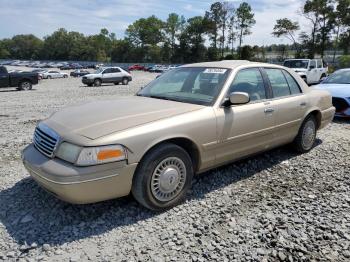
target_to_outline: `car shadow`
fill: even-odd
[[[333,122],[339,124],[348,124],[349,126],[350,122],[350,118],[344,118],[338,117],[334,117]]]
[[[30,91],[35,91],[38,89],[34,89],[34,88],[30,90],[19,90],[15,88],[16,89],[9,89],[1,90],[0,88],[0,93],[15,92],[23,92],[27,91],[32,92]]]
[[[20,245],[36,243],[40,246],[46,243],[53,245],[58,245],[102,234],[111,230],[136,223],[161,214],[150,211],[142,207],[130,196],[94,204],[82,205],[72,205],[57,199],[38,186],[32,179],[28,177],[18,182],[12,187],[0,191],[0,221],[6,228],[7,233]],[[187,197],[188,201],[203,199],[208,193],[229,185],[256,175],[260,172],[287,160],[294,158],[298,155],[286,146],[257,155],[195,176],[192,189]],[[314,146],[319,146],[323,141],[317,140]]]

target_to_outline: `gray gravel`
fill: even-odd
[[[0,260],[13,261],[174,261],[350,261],[350,122],[337,120],[319,133],[316,147],[309,154],[297,155],[286,146],[206,173],[196,177],[187,202],[164,213],[156,213],[143,209],[130,197],[89,205],[71,205],[58,200],[41,189],[27,174],[20,161],[20,151],[30,142],[36,123],[63,107],[97,99],[111,99],[123,95],[131,95],[143,85],[155,78],[153,73],[133,72],[134,81],[127,86],[83,87],[77,78],[44,80],[31,91],[0,90],[0,255]]]

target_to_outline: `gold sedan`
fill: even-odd
[[[139,203],[152,210],[162,210],[176,205],[186,198],[194,174],[285,144],[292,143],[295,149],[302,153],[310,151],[314,144],[317,131],[332,121],[335,110],[328,92],[308,87],[301,78],[292,71],[281,66],[243,61],[221,61],[186,65],[172,70],[151,82],[134,96],[115,100],[94,102],[61,110],[39,124],[34,133],[33,143],[24,149],[22,156],[23,162],[30,174],[40,185],[59,198],[72,203],[91,203],[124,196],[131,192]]]

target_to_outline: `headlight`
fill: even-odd
[[[86,147],[82,149],[76,162],[76,165],[82,166],[86,166],[106,163],[118,161],[126,159],[126,153],[124,148],[120,145],[109,145],[111,146],[91,147]]]
[[[56,156],[66,161],[73,163],[75,163],[82,149],[82,147],[77,146],[73,144],[65,142],[64,142],[59,146]]]
[[[73,163],[79,166],[87,166],[100,164],[118,161],[126,159],[126,152],[123,146],[119,145],[114,145],[95,147],[82,147],[65,142],[60,145],[60,146],[56,154],[56,156],[71,163]]]

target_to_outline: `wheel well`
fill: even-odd
[[[99,80],[102,82],[102,79],[100,78],[95,78],[94,81]]]
[[[24,82],[28,82],[32,83],[33,82],[29,79],[25,78],[21,79],[20,79],[18,83],[18,85],[22,84]]]
[[[317,124],[317,128],[318,130],[321,124],[321,119],[322,115],[321,117],[321,112],[317,110],[315,110],[311,112],[307,115],[310,116],[308,115],[313,115],[315,117]]]
[[[198,171],[200,160],[200,153],[196,144],[191,140],[187,138],[173,138],[171,139],[165,140],[155,145],[146,152],[143,157],[151,150],[161,144],[166,143],[172,143],[184,149],[189,155],[191,159],[193,164],[193,168],[194,172]]]

